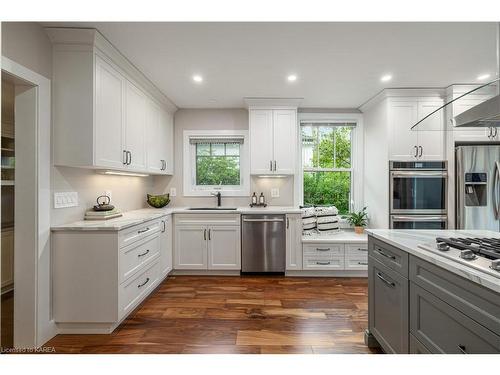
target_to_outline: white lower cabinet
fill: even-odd
[[[330,243],[321,242],[317,243],[307,243],[303,244],[303,270],[329,270],[352,271],[366,271],[368,267],[368,247],[367,243]]]
[[[120,231],[84,230],[86,231],[64,230],[54,231],[52,235],[53,283],[53,314],[59,333],[111,333],[119,323],[153,291],[172,268],[171,215],[152,220]]]
[[[302,265],[303,260],[302,253],[302,244],[301,240],[302,232],[302,220],[300,214],[287,214],[286,217],[286,270],[301,270],[303,266]]]
[[[14,282],[14,229],[6,229],[1,231],[1,286],[2,290],[10,290]]]
[[[174,242],[174,268],[181,270],[241,270],[241,248],[239,215],[224,215],[220,214],[200,216],[200,215],[185,214],[176,216]]]

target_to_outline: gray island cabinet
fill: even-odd
[[[379,346],[387,353],[458,353],[500,353],[500,295],[496,292],[409,253],[402,249],[369,235],[368,239],[369,317],[369,327],[365,336],[365,341],[368,346]]]

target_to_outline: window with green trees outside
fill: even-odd
[[[231,142],[223,143],[196,143],[196,185],[232,185],[240,185],[240,144]]]
[[[302,149],[303,181],[303,197],[304,205],[335,205],[341,214],[349,213],[351,205],[352,177],[352,134],[355,124],[345,123],[302,123],[301,129]]]

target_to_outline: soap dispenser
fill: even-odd
[[[262,191],[259,197],[259,205],[264,206],[265,206],[265,198],[263,194],[263,193]]]

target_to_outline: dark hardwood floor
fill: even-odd
[[[367,280],[362,278],[297,278],[246,276],[242,277],[174,276],[165,280],[142,305],[110,335],[59,335],[44,345],[54,347],[57,353],[260,353],[375,353],[363,344],[363,333],[367,326]]]

